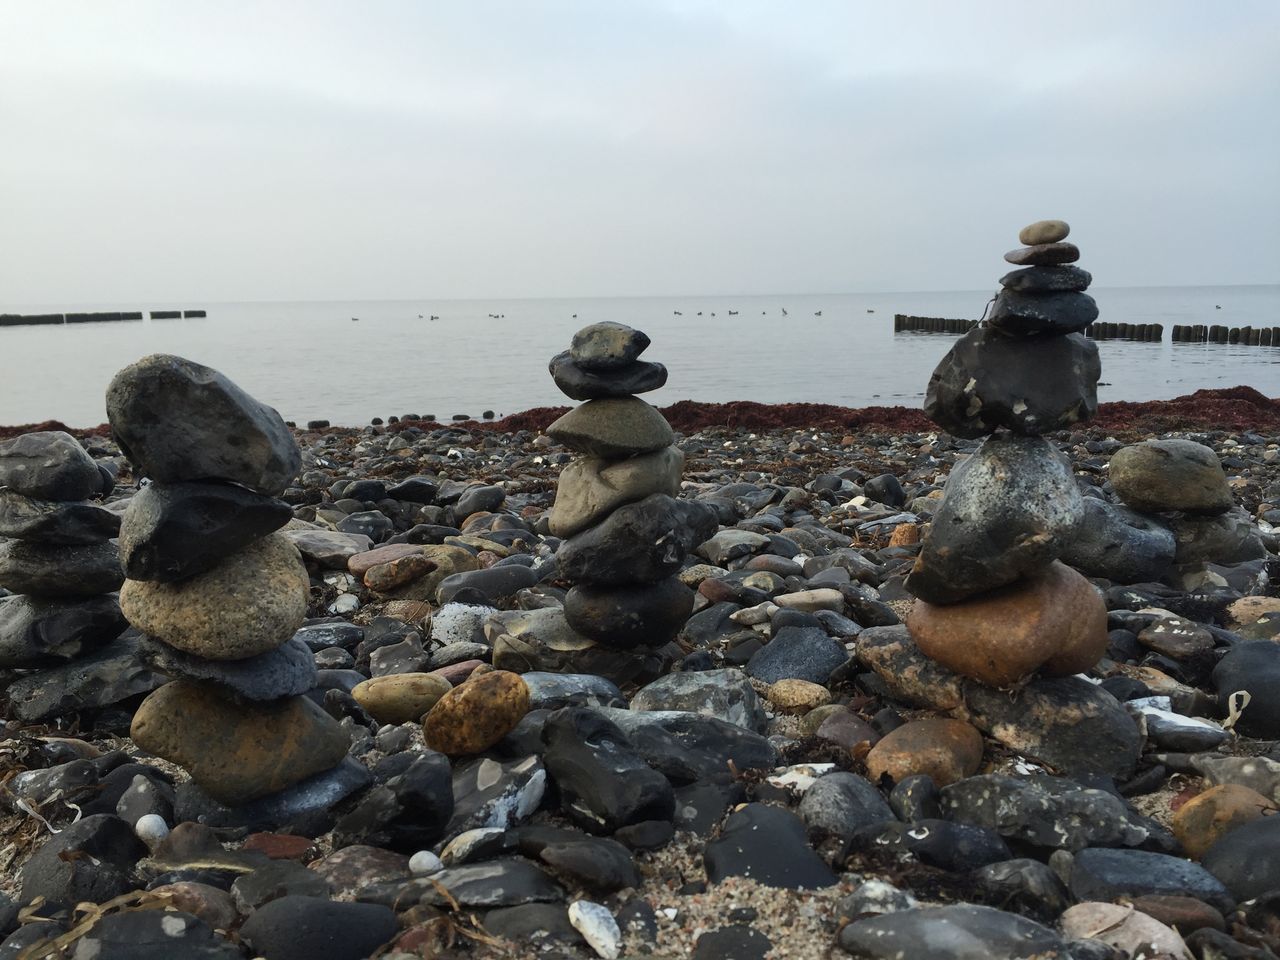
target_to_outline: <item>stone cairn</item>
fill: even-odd
[[[1085,509],[1068,460],[1042,434],[1074,425],[1096,412],[1096,384],[1101,371],[1097,347],[1080,333],[1097,317],[1097,304],[1084,292],[1092,277],[1073,264],[1080,256],[1064,222],[1050,220],[1028,225],[1018,237],[1026,246],[1004,257],[1021,268],[1006,274],[987,321],[961,338],[939,364],[929,383],[924,409],[941,428],[963,438],[986,437],[976,451],[953,471],[906,586],[918,598],[906,622],[916,644],[925,655],[957,673],[991,687],[1008,688],[1026,681],[1033,674],[1057,678],[1087,670],[1101,658],[1107,646],[1106,604],[1088,580],[1058,560],[1073,540]]]
[[[662,387],[668,375],[663,365],[637,359],[651,342],[644,333],[619,323],[603,322],[587,326],[574,335],[570,349],[555,356],[548,367],[558,388],[572,399],[585,401],[546,429],[549,437],[580,454],[561,473],[549,522],[551,534],[566,539],[556,554],[560,579],[574,583],[564,601],[564,617],[575,632],[603,646],[620,649],[657,648],[673,640],[692,611],[695,594],[675,577],[688,553],[717,530],[717,519],[712,507],[678,498],[684,455],[675,447],[673,430],[657,409],[634,395]]]
[[[297,550],[278,530],[292,518],[289,506],[277,499],[300,469],[300,451],[279,413],[252,398],[219,372],[175,356],[153,355],[121,370],[107,389],[107,408],[113,434],[138,477],[150,480],[130,501],[120,530],[120,557],[126,577],[120,596],[124,617],[150,640],[147,655],[161,672],[176,678],[147,696],[133,718],[130,734],[139,747],[182,766],[206,796],[229,808],[283,791],[342,763],[350,740],[338,723],[303,694],[316,684],[316,670],[309,649],[293,635],[306,616],[310,580]]]
[[[0,586],[19,595],[0,600],[0,669],[37,669],[75,662],[114,641],[126,626],[116,593],[124,580],[114,538],[120,527],[120,516],[92,501],[111,493],[115,477],[107,467],[100,467],[79,443],[65,432],[31,432],[0,444],[0,539],[0,574]],[[61,711],[62,701],[44,696],[43,670],[10,684],[8,691],[16,717],[30,722]]]

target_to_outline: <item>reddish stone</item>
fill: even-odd
[[[354,576],[361,577],[373,567],[388,563],[403,557],[423,553],[422,545],[408,544],[386,544],[350,557],[347,564],[348,572]]]
[[[484,661],[473,659],[463,661],[445,666],[429,672],[443,677],[456,687],[465,680],[479,667],[484,665]]]
[[[246,837],[241,850],[259,852],[274,860],[303,860],[314,847],[314,841],[307,837],[272,833],[255,833]]]

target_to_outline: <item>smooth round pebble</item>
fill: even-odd
[[[134,827],[136,836],[149,846],[154,846],[170,834],[169,826],[162,816],[156,813],[146,814],[139,818]]]

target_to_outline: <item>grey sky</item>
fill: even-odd
[[[0,305],[161,300],[496,297],[977,289],[991,286],[1021,224],[1040,217],[1068,218],[1099,285],[1280,282],[1280,4],[1273,0],[1031,3],[582,0],[578,2],[261,2],[0,1]]]

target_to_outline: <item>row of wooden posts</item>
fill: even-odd
[[[130,312],[95,312],[56,314],[0,314],[0,326],[53,325],[98,322],[138,321],[143,319],[143,314],[140,310]],[[201,309],[191,310],[162,310],[150,311],[150,319],[202,318],[207,316],[206,310]]]
[[[1280,327],[1228,327],[1224,325],[1174,325],[1171,331],[1171,343],[1204,343],[1264,346],[1280,346]],[[1164,335],[1164,324],[1137,324],[1106,322],[1095,322],[1084,330],[1085,336],[1097,340],[1125,339],[1140,342],[1162,343]],[[894,332],[915,332],[964,334],[977,325],[975,320],[912,316],[896,314],[894,318]]]

